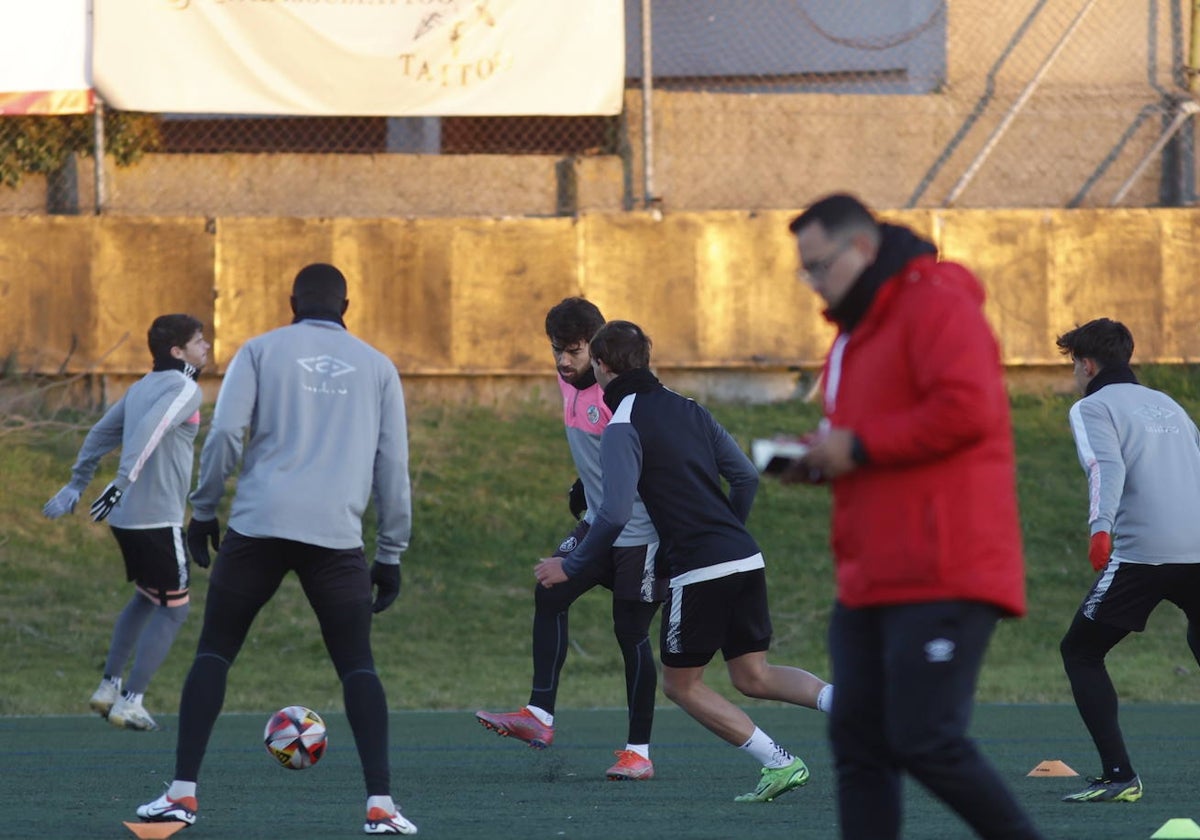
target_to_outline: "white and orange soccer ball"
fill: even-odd
[[[318,762],[324,753],[327,745],[327,733],[324,721],[316,712],[304,706],[292,705],[279,710],[271,716],[264,731],[264,741],[267,752],[282,766],[289,769],[298,770],[309,768]]]

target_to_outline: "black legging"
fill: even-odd
[[[333,550],[284,540],[249,538],[230,530],[224,539],[211,576],[197,653],[182,690],[177,741],[175,779],[196,782],[212,730],[223,704],[228,671],[237,656],[260,609],[271,599],[287,572],[295,571],[320,624],[324,643],[343,686],[344,705],[360,757],[368,796],[390,795],[387,705],[383,685],[376,674],[370,644],[371,608],[370,575],[361,549]]]
[[[614,598],[612,604],[613,629],[623,656],[629,714],[628,744],[648,744],[651,735],[657,686],[657,671],[648,629],[660,604]],[[560,672],[565,662],[569,645],[569,607],[580,595],[596,586],[597,581],[573,580],[548,588],[538,585],[535,591],[535,610],[533,622],[533,678],[529,704],[554,713]]]

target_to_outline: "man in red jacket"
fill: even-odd
[[[830,719],[830,738],[836,764],[842,837],[848,840],[887,840],[900,837],[902,773],[909,774],[960,815],[981,838],[1025,839],[1042,837],[967,733],[976,682],[988,641],[999,617],[1024,615],[1025,597],[1009,408],[997,344],[981,310],[985,294],[978,280],[961,265],[938,261],[935,247],[905,228],[879,223],[859,200],[839,193],[820,200],[790,223],[801,256],[802,276],[827,305],[826,317],[839,328],[824,369],[824,420],[807,439],[811,450],[783,479],[788,482],[830,482],[834,498],[831,535],[838,591],[830,626],[830,654],[838,689]]]

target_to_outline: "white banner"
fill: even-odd
[[[439,116],[616,114],[621,110],[624,79],[624,16],[622,0],[95,0],[93,72],[96,90],[108,102],[121,109],[158,112],[330,116]]]
[[[36,113],[41,114],[89,112],[92,104],[88,62],[89,28],[87,0],[0,0],[0,114]]]

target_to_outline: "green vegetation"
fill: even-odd
[[[409,406],[416,531],[404,564],[404,587],[398,603],[375,620],[375,656],[394,709],[468,709],[517,705],[528,699],[532,568],[571,528],[565,493],[574,476],[556,409],[532,402],[504,409]],[[116,466],[109,458],[73,516],[51,523],[40,516],[41,505],[64,483],[90,417],[79,417],[79,426],[0,426],[0,469],[6,480],[0,504],[0,628],[0,714],[80,713],[100,675],[113,619],[131,593],[108,528],[89,522],[85,508]],[[980,698],[998,702],[1069,702],[1057,651],[1058,641],[1093,576],[1087,560],[1086,488],[1065,420],[1071,397],[1022,395],[1013,398],[1030,607],[1028,619],[1002,623],[982,675]],[[826,674],[825,627],[832,595],[831,560],[827,542],[828,493],[822,488],[786,488],[764,480],[750,524],[767,557],[775,631],[772,659]],[[341,709],[340,688],[324,653],[315,621],[293,578],[261,614],[230,679],[227,710],[259,711],[298,701],[324,711]],[[1184,620],[1167,604],[1155,614],[1146,633],[1123,644],[1110,656],[1111,670],[1125,701],[1193,702],[1200,693],[1196,666],[1183,639]],[[572,611],[573,650],[565,667],[561,707],[622,707],[624,682],[604,592],[583,598]],[[714,412],[739,440],[813,426],[818,412],[813,404],[789,403],[764,406],[714,405]],[[199,630],[208,572],[194,570],[192,615],[146,699],[154,713],[173,713]],[[1176,368],[1145,371],[1143,379],[1176,395],[1195,414],[1200,408],[1200,372]]]
[[[71,155],[78,153],[95,157],[95,142],[92,113],[63,116],[20,116],[4,118],[0,135],[0,184],[15,188],[26,174],[53,175],[62,171]],[[156,150],[161,144],[158,116],[134,112],[125,112],[109,109],[104,116],[105,151],[120,166],[128,166],[138,162],[145,153]]]

